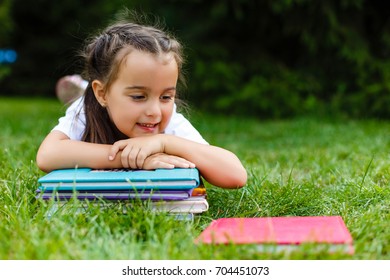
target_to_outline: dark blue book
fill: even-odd
[[[55,190],[53,191],[42,191],[38,188],[36,198],[40,198],[44,200],[48,200],[52,199],[60,201],[63,200],[69,200],[75,198],[79,200],[97,200],[101,199],[110,200],[133,200],[137,199],[142,200],[161,201],[180,200],[188,199],[191,195],[193,189],[175,190],[157,190],[149,189],[140,191],[128,190],[110,190],[70,191],[66,190],[60,191]]]
[[[81,168],[77,169],[63,169],[53,171],[45,175],[38,180],[39,186],[39,190],[43,192],[54,191],[76,191],[117,190],[131,190],[135,191],[148,190],[189,190],[193,189],[199,185],[200,181],[199,171],[195,168],[191,168],[187,169],[183,168],[166,169],[146,170],[132,170],[126,169],[104,170],[97,170],[86,168]]]

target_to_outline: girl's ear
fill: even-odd
[[[98,80],[93,80],[92,83],[92,87],[95,97],[102,107],[106,107],[107,104],[106,99],[106,92],[104,88],[104,85]]]

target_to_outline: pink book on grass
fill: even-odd
[[[326,246],[330,249],[341,250],[346,253],[350,254],[354,254],[353,240],[341,216],[306,216],[304,217],[274,217],[252,218],[222,218],[215,220],[196,238],[195,243],[218,244],[247,244],[270,245],[275,245],[280,248],[287,248],[295,247],[302,244],[322,244]]]

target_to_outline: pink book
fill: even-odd
[[[331,249],[339,249],[349,254],[354,254],[353,240],[341,216],[307,216],[305,217],[275,217],[253,218],[222,218],[215,220],[196,238],[195,243],[218,244],[244,244],[273,245],[289,247],[304,244],[323,244],[327,246]]]

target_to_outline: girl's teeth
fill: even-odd
[[[154,127],[154,124],[140,124],[143,126],[151,128]]]

